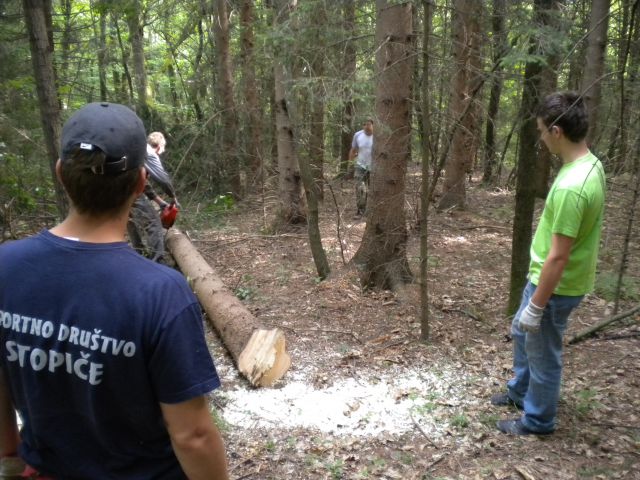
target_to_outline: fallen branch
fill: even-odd
[[[171,228],[167,234],[166,243],[180,268],[189,281],[207,315],[208,319],[217,332],[236,363],[238,370],[255,386],[271,386],[284,375],[290,366],[291,360],[285,349],[285,340],[283,332],[279,328],[268,329],[259,324],[256,319],[240,301],[228,289],[185,235],[178,230]]]
[[[631,316],[640,310],[640,305],[637,305],[631,309],[604,320],[600,322],[595,325],[588,328],[577,334],[568,341],[568,344],[574,344],[579,342],[591,336],[598,331],[609,325],[626,318]]]
[[[424,430],[415,419],[412,413],[410,411],[410,417],[413,423],[416,428],[422,435],[434,448],[439,449],[439,446],[428,436]],[[437,463],[438,462],[434,462],[429,468]],[[440,461],[444,456],[437,460]]]
[[[461,230],[468,230],[485,228],[486,229],[491,229],[507,231],[511,231],[513,227],[508,227],[495,225],[485,224],[480,224],[482,225],[463,226],[455,227]]]

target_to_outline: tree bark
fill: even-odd
[[[469,94],[482,80],[480,76],[480,39],[479,22],[482,9],[482,4],[473,0],[454,0],[454,10],[452,24],[452,34],[455,68],[454,78],[452,84],[450,106],[451,118],[460,118],[463,111],[467,110],[467,114],[462,117],[462,126],[455,131],[450,156],[446,164],[443,188],[443,193],[438,205],[438,209],[458,208],[463,209],[466,205],[466,175],[471,170],[478,146],[478,120],[477,105]]]
[[[99,17],[99,21],[98,40],[99,44],[97,53],[98,75],[99,79],[100,99],[102,101],[107,101],[108,96],[107,81],[107,39],[106,8],[100,0],[97,4],[100,8],[98,13]]]
[[[324,126],[325,100],[326,96],[323,87],[324,83],[323,79],[325,68],[324,64],[325,50],[325,34],[323,30],[326,23],[327,14],[323,2],[318,2],[314,8],[313,22],[320,27],[316,29],[316,38],[311,65],[311,80],[314,84],[313,89],[311,105],[309,149],[311,173],[314,184],[314,191],[317,195],[316,201],[324,199],[324,142],[325,130]]]
[[[269,329],[260,325],[256,319],[227,288],[191,243],[186,236],[176,229],[171,229],[167,236],[167,245],[183,273],[189,280],[194,291],[206,313],[209,321],[218,333],[234,360],[240,372],[255,386],[271,386],[285,374],[291,363],[290,357],[286,351],[284,334],[278,329]]]
[[[518,158],[512,248],[510,283],[510,288],[507,312],[510,315],[515,313],[520,303],[521,294],[526,281],[530,259],[529,251],[532,238],[532,225],[535,202],[536,186],[531,180],[536,174],[538,136],[535,111],[539,103],[543,68],[541,62],[536,61],[526,63],[521,108],[520,146]],[[553,0],[535,0],[534,9],[534,23],[539,26],[546,24],[549,20],[546,13],[550,10]],[[539,52],[539,45],[542,40],[540,30],[537,36],[532,37],[529,52],[533,54]]]
[[[343,4],[344,30],[346,37],[343,55],[343,66],[341,70],[342,77],[346,85],[353,81],[356,69],[356,49],[352,39],[355,35],[355,5],[354,0],[344,0]],[[352,90],[345,86],[343,96],[344,107],[342,111],[340,160],[339,173],[342,176],[348,175],[351,168],[348,158],[352,140],[354,127],[353,123],[354,107],[354,102],[352,96]]]
[[[133,69],[133,84],[135,85],[136,99],[139,115],[145,120],[149,120],[149,111],[147,101],[147,79],[144,54],[144,28],[142,18],[142,8],[139,0],[129,0],[125,10],[125,16],[129,31],[129,39],[131,46]]]
[[[62,185],[58,182],[55,170],[55,165],[59,157],[59,149],[61,129],[61,118],[60,105],[56,87],[56,76],[53,59],[53,53],[54,49],[52,33],[52,8],[50,0],[23,0],[23,7],[29,38],[31,57],[36,83],[41,123],[44,135],[46,149],[55,190],[57,207],[61,219],[66,215],[68,208],[68,201]]]
[[[585,59],[585,66],[581,89],[589,116],[589,129],[586,142],[591,145],[596,139],[594,133],[602,130],[598,124],[601,95],[601,83],[604,70],[604,63],[607,40],[610,0],[593,0],[592,3]]]
[[[482,180],[485,185],[491,185],[495,180],[494,176],[500,172],[496,172],[496,125],[500,103],[500,98],[503,84],[502,71],[502,67],[498,66],[491,78],[491,86],[487,114],[487,121],[485,133],[485,140],[483,178]],[[508,50],[507,38],[505,28],[506,6],[506,0],[493,0],[492,24],[493,52],[493,64],[499,63]]]
[[[553,92],[557,89],[558,77],[558,70],[561,59],[564,55],[557,50],[552,48],[550,52],[544,51],[540,52],[546,56],[546,64],[542,67],[540,84],[541,96],[549,94]],[[542,199],[546,198],[550,185],[550,179],[552,163],[552,154],[547,148],[543,147],[538,149],[537,158],[537,165],[534,178],[536,194],[536,197]],[[564,29],[561,21],[562,16],[560,12],[560,7],[561,1],[552,0],[549,11],[543,12],[545,24],[552,26],[555,31],[561,32]]]
[[[254,49],[254,25],[253,0],[242,0],[240,15],[241,31],[240,35],[242,68],[243,92],[245,103],[244,107],[246,131],[246,150],[249,168],[249,177],[248,184],[250,188],[263,183],[263,173],[262,140],[260,110],[255,72]]]
[[[229,176],[229,181],[231,192],[237,199],[243,196],[240,171],[241,167],[239,161],[237,140],[238,118],[233,89],[233,77],[229,47],[229,18],[226,4],[228,0],[214,0],[216,5],[216,17],[214,21],[214,31],[215,35],[218,65],[218,87],[223,109],[222,120],[223,124],[222,141],[222,161]]]
[[[409,154],[410,129],[409,116],[413,67],[412,42],[412,3],[392,4],[385,0],[377,0],[376,41],[376,113],[377,117],[370,187],[366,217],[367,222],[361,245],[353,259],[363,286],[395,289],[413,279],[406,255],[407,232],[405,218],[405,177]]]
[[[285,53],[281,50],[277,52],[274,61],[275,102],[277,149],[279,184],[279,208],[274,226],[276,230],[282,226],[302,223],[306,222],[306,216],[302,199],[302,186],[293,129],[291,123],[289,108],[286,97],[286,88],[289,77],[285,66],[286,62]],[[289,16],[289,10],[292,6],[289,0],[280,0],[276,3],[276,11],[274,15],[274,23],[276,27],[286,22]]]
[[[429,143],[431,131],[430,105],[431,99],[429,86],[430,74],[429,62],[430,54],[430,40],[434,7],[433,0],[422,0],[424,12],[423,16],[422,77],[421,106],[422,129],[421,134],[421,150],[422,156],[421,171],[422,175],[421,182],[420,235],[420,302],[421,340],[428,342],[430,335],[428,276],[428,243],[429,169],[431,149]]]

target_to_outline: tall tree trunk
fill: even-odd
[[[429,301],[428,286],[428,215],[429,197],[428,193],[429,185],[429,169],[431,149],[429,143],[431,131],[430,104],[431,100],[429,85],[430,74],[429,61],[429,52],[434,6],[433,0],[422,0],[424,12],[423,17],[422,76],[421,107],[421,152],[422,156],[421,171],[422,175],[421,182],[420,235],[420,268],[421,340],[426,341],[430,339]]]
[[[50,168],[53,179],[56,196],[56,201],[60,217],[64,217],[68,209],[67,198],[61,185],[57,180],[55,165],[59,157],[59,148],[61,129],[61,118],[60,105],[56,87],[56,75],[53,60],[54,50],[52,28],[52,6],[50,0],[23,0],[23,7],[29,38],[31,57],[36,85],[41,121]]]
[[[118,89],[119,94],[118,98],[121,103],[129,103],[133,101],[134,97],[133,83],[128,65],[129,53],[128,49],[125,47],[119,25],[117,16],[112,13],[112,21],[115,27],[119,48],[120,46],[123,72],[122,76],[125,77],[127,89],[125,95],[124,82],[122,78],[117,81],[122,87]],[[114,70],[114,77],[119,76],[118,72]]]
[[[452,33],[455,68],[454,79],[452,83],[450,106],[451,118],[460,118],[462,112],[467,110],[467,114],[461,119],[462,125],[455,132],[451,149],[451,154],[446,164],[443,194],[438,205],[438,209],[459,208],[465,208],[466,198],[466,175],[471,169],[477,150],[478,119],[477,106],[470,94],[481,80],[479,67],[480,59],[480,40],[479,21],[482,10],[482,4],[473,0],[454,0],[454,11],[452,23]],[[471,101],[473,105],[466,105]]]
[[[99,44],[97,53],[98,73],[99,78],[100,100],[103,101],[107,101],[108,96],[107,83],[107,26],[106,21],[107,13],[102,1],[99,1],[95,4],[100,7],[98,12],[99,18],[98,22],[99,26],[98,35],[97,35]]]
[[[263,184],[263,169],[261,119],[255,70],[254,49],[254,23],[253,0],[242,0],[240,14],[241,31],[240,36],[242,68],[243,92],[245,103],[244,107],[246,132],[245,138],[249,169],[249,178],[248,185],[253,186]]]
[[[147,101],[147,79],[144,54],[144,29],[142,15],[142,8],[140,0],[128,0],[125,10],[125,17],[127,22],[129,33],[129,40],[131,47],[133,70],[133,84],[135,85],[136,99],[139,114],[143,120],[148,120],[150,117]]]
[[[327,16],[324,3],[320,1],[315,5],[313,18],[315,24],[321,26],[316,31],[316,42],[314,46],[313,58],[311,64],[311,73],[313,85],[313,89],[311,105],[309,146],[310,162],[312,177],[315,184],[315,190],[318,200],[324,199],[324,143],[325,131],[324,126],[325,102],[326,94],[323,87],[325,83],[324,78],[325,35],[323,31]]]
[[[292,129],[290,114],[286,96],[286,89],[290,77],[285,66],[287,62],[284,50],[280,49],[275,55],[274,61],[275,105],[278,168],[279,182],[279,210],[273,226],[277,229],[284,225],[304,223],[306,219],[302,197],[302,188],[293,128]],[[278,0],[273,3],[276,9],[274,16],[274,28],[279,28],[288,21],[290,9],[295,8],[297,0]]]
[[[512,248],[510,287],[507,314],[514,314],[519,306],[521,294],[526,281],[530,259],[529,251],[532,238],[532,225],[536,191],[535,182],[530,181],[536,174],[538,137],[536,119],[536,108],[539,103],[543,69],[542,62],[527,62],[525,69],[521,108],[520,146],[518,157]],[[553,0],[535,0],[534,7],[534,23],[537,28],[549,23],[548,13],[553,5]],[[532,36],[529,50],[531,54],[540,54],[540,45],[543,40],[540,28],[538,28],[536,35]]]
[[[502,74],[503,68],[498,65],[491,79],[491,86],[487,114],[487,121],[485,134],[485,138],[483,178],[482,180],[485,185],[489,185],[493,183],[496,172],[496,125],[499,108],[503,82]],[[506,0],[493,0],[492,24],[493,54],[493,61],[494,65],[500,62],[501,58],[505,55],[508,49],[507,38],[505,28],[506,6]]]
[[[590,145],[596,140],[595,133],[602,130],[598,124],[601,99],[601,83],[604,70],[604,62],[608,36],[607,36],[610,0],[593,0],[592,4],[587,41],[588,42],[585,59],[585,69],[581,87],[581,91],[584,98],[589,116],[589,131],[587,137],[587,141]]]
[[[618,123],[610,141],[607,158],[611,161],[614,171],[620,171],[624,166],[628,151],[627,140],[628,125],[632,123],[631,118],[631,109],[628,105],[635,105],[634,99],[638,98],[637,90],[638,72],[640,65],[640,15],[639,8],[640,0],[635,0],[629,12],[624,18],[628,20],[627,31],[619,52],[619,70],[620,102]]]
[[[407,233],[405,218],[405,177],[409,156],[410,129],[409,116],[413,67],[412,22],[412,3],[393,4],[387,0],[377,0],[376,37],[376,127],[371,178],[367,212],[367,222],[362,242],[353,260],[359,271],[362,286],[375,286],[394,289],[411,280],[412,276],[406,254]]]
[[[239,162],[237,141],[238,117],[233,91],[233,78],[229,46],[229,18],[226,4],[228,0],[214,0],[216,8],[216,18],[214,22],[214,30],[216,43],[218,66],[218,86],[223,108],[222,159],[225,169],[229,174],[229,181],[232,194],[237,198],[243,197],[241,181],[241,167]]]
[[[534,178],[536,194],[537,198],[545,199],[548,193],[552,162],[552,155],[547,148],[539,148],[537,156],[537,165]],[[546,64],[542,67],[540,86],[542,96],[551,93],[557,89],[558,77],[557,69],[558,70],[561,59],[564,55],[560,53],[556,48],[545,54]],[[544,20],[548,25],[553,27],[554,31],[560,32],[564,29],[560,20],[562,16],[560,12],[560,8],[561,0],[552,0],[550,10],[544,13]]]
[[[344,28],[344,33],[346,37],[346,41],[343,53],[343,66],[341,70],[341,75],[344,81],[345,85],[349,85],[354,79],[356,68],[356,48],[352,39],[355,35],[355,4],[354,0],[344,0],[343,4]],[[352,89],[345,86],[343,96],[343,105],[341,125],[341,136],[340,161],[339,174],[342,176],[349,174],[350,167],[348,158],[352,140],[354,127],[353,121],[354,109],[354,101],[352,97]]]
[[[566,89],[579,91],[582,81],[584,66],[584,62],[586,47],[584,41],[580,41],[576,47],[574,52],[571,56],[569,62],[570,62]],[[574,2],[569,2],[568,6],[573,7],[574,12],[568,12],[570,17],[575,19],[575,28],[581,32],[587,31],[588,27],[588,6],[592,2],[585,0],[578,0]]]

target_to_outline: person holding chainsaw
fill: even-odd
[[[497,427],[502,432],[515,435],[550,434],[555,430],[562,371],[563,336],[570,314],[580,303],[584,295],[593,290],[603,217],[606,183],[602,164],[589,149],[585,139],[588,131],[587,111],[582,96],[572,92],[557,92],[544,98],[537,113],[537,125],[541,140],[552,154],[558,155],[563,163],[547,195],[545,205],[531,245],[528,281],[524,289],[520,307],[514,317],[511,327],[514,377],[507,384],[507,392],[492,395],[491,404],[501,406],[514,406],[523,412],[519,418],[498,420]]]
[[[176,479],[229,480],[225,451],[220,433],[212,419],[207,395],[221,385],[205,339],[200,305],[184,277],[178,271],[139,256],[124,239],[131,206],[146,187],[146,135],[142,121],[126,106],[106,102],[88,104],[69,117],[62,130],[60,156],[55,171],[71,203],[67,218],[50,230],[0,246],[0,452],[0,468],[4,475],[24,468],[21,477],[63,479]],[[19,430],[16,411],[23,425]]]
[[[148,181],[145,187],[144,194],[137,199],[132,208],[130,221],[127,229],[130,241],[137,251],[155,261],[163,262],[165,253],[163,228],[170,228],[175,220],[178,210],[178,204],[174,188],[169,175],[164,168],[159,156],[165,151],[166,140],[162,132],[151,132],[147,138],[147,151],[145,165],[149,178],[159,185],[164,192],[172,199],[168,203],[157,194]],[[160,217],[153,207],[150,202],[155,202],[160,209]],[[147,241],[145,245],[143,234]]]

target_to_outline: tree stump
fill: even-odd
[[[291,360],[285,348],[285,338],[283,332],[278,328],[269,329],[262,326],[233,293],[225,285],[190,241],[185,234],[172,227],[167,233],[166,243],[181,270],[187,279],[205,311],[210,322],[220,336],[224,344],[232,356],[240,373],[244,376],[255,386],[271,386],[284,375],[290,366]]]

